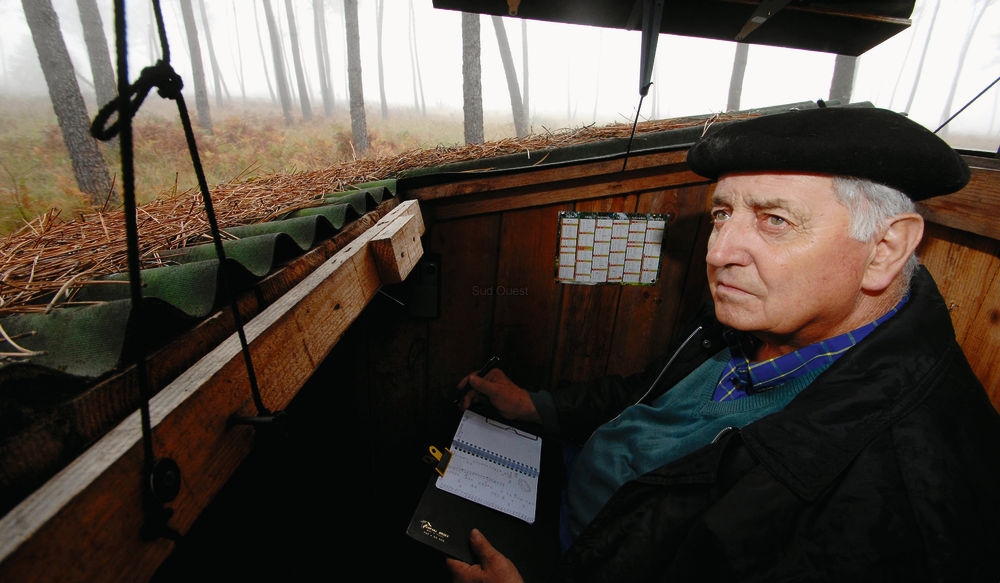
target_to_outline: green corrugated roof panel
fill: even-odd
[[[291,212],[287,216],[291,218],[313,217],[314,220],[319,217],[323,217],[338,229],[361,215],[350,204],[327,204],[325,205],[301,209]]]
[[[227,300],[221,296],[219,262],[215,257],[207,259],[163,267],[141,270],[143,299],[155,299],[175,308],[184,315],[196,318],[204,317],[222,307]],[[121,273],[105,277],[105,281],[114,283],[97,283],[81,289],[73,299],[77,302],[109,302],[130,299],[130,289],[127,274]],[[238,292],[249,288],[264,274],[256,273],[246,265],[232,258],[227,258],[226,280],[234,292]],[[254,246],[262,248],[269,257],[276,255],[262,244]],[[264,264],[263,258],[259,263]]]
[[[43,354],[0,361],[0,391],[8,378],[29,376],[43,382],[47,374],[76,376],[85,381],[93,381],[113,371],[122,364],[131,309],[127,272],[104,276],[101,282],[85,285],[72,296],[73,304],[58,304],[46,313],[15,314],[0,318],[0,325],[8,334],[19,338],[18,345]],[[237,238],[222,241],[226,259],[224,274],[232,293],[244,292],[277,268],[333,236],[346,225],[395,196],[395,180],[362,184],[351,190],[323,195],[318,206],[298,210],[274,221],[225,229],[226,234]],[[141,270],[145,318],[142,333],[150,347],[161,345],[201,319],[224,307],[229,301],[223,292],[220,265],[214,243],[206,243],[161,253],[165,266]]]

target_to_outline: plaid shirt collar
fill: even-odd
[[[909,298],[908,293],[889,312],[872,322],[838,336],[815,343],[792,352],[762,362],[751,362],[747,355],[754,354],[759,342],[754,336],[748,333],[730,329],[724,334],[730,349],[731,357],[717,384],[713,397],[715,401],[732,400],[773,388],[804,374],[826,368],[850,348],[859,342],[881,324],[896,314]]]

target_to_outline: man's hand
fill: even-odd
[[[464,410],[469,408],[477,394],[481,394],[488,399],[494,408],[505,418],[511,420],[534,422],[541,422],[538,414],[526,390],[513,383],[502,370],[493,368],[483,378],[474,372],[463,378],[457,386],[460,391],[466,388],[470,389],[459,402],[460,408]]]
[[[470,534],[470,542],[474,553],[479,560],[478,564],[471,565],[462,561],[450,558],[446,559],[446,563],[453,575],[453,582],[458,583],[523,583],[523,579],[514,564],[505,556],[495,549],[478,529],[473,529]]]

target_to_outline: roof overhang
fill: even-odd
[[[644,9],[660,4],[662,15],[658,28],[660,33],[775,46],[858,56],[909,27],[915,0],[833,0],[819,1],[795,0],[587,0],[432,0],[435,8],[490,15],[513,16],[527,19],[630,30],[642,30]]]
[[[908,27],[915,0],[831,0],[816,2],[808,0],[613,0],[458,0],[432,0],[435,8],[498,16],[516,16],[521,18],[573,24],[641,31],[639,94],[645,96],[649,90],[659,33],[679,35],[858,56]]]

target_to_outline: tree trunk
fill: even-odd
[[[462,13],[463,78],[463,103],[465,144],[480,144],[484,142],[481,66],[480,15],[476,13]]]
[[[279,104],[273,85],[271,81],[271,75],[268,69],[266,52],[260,28],[259,17],[257,10],[257,2],[253,2],[254,10],[255,22],[258,44],[264,69],[263,74],[266,81],[272,103]],[[286,116],[286,122],[288,121]]]
[[[593,76],[594,86],[594,99],[592,113],[591,123],[596,123],[597,114],[599,109],[600,99],[600,91],[602,83],[601,79],[602,67],[602,59],[597,58],[596,70]],[[603,49],[604,41],[604,29],[597,30],[598,36],[597,54],[600,55],[604,53]]]
[[[908,97],[907,103],[903,111],[908,114],[912,106],[922,74],[927,55],[929,51],[930,42],[934,28],[934,26],[937,21],[937,14],[940,7],[940,0],[937,0],[935,4],[934,13],[930,21],[927,36],[921,54],[920,60],[917,67],[917,72]]]
[[[727,111],[732,112],[740,109],[742,91],[748,59],[749,44],[745,43],[737,43],[732,70],[727,103]]]
[[[378,77],[382,119],[387,119],[388,115],[388,111],[385,91],[383,58],[383,28],[384,0],[376,0],[376,23],[377,45],[377,55]]]
[[[245,77],[243,69],[243,58],[241,44],[241,38],[239,32],[239,27],[235,27],[235,37],[237,54],[236,59],[237,69],[236,73],[241,91],[242,103],[246,105],[246,94]],[[233,19],[235,22],[237,15],[236,4],[236,0],[233,0],[232,7],[232,13]]]
[[[263,0],[263,4],[270,37],[274,64],[274,76],[286,125],[291,125],[293,121],[291,111],[291,98],[284,65],[280,36],[271,6],[270,0]]]
[[[409,13],[410,17],[409,30],[409,38],[411,61],[412,69],[414,73],[413,78],[413,85],[415,104],[416,109],[421,112],[422,115],[426,115],[426,111],[419,58],[417,50],[416,30],[415,15],[413,7],[413,0],[409,1]]]
[[[324,113],[328,117],[333,116],[334,102],[331,80],[330,65],[325,19],[325,9],[323,0],[313,0],[315,46],[317,54],[317,62]]]
[[[946,123],[953,114],[952,110],[958,84],[970,45],[977,29],[982,21],[983,14],[993,0],[976,0],[976,12],[973,17],[967,34],[964,36],[958,58],[958,63],[940,119],[941,124]]]
[[[306,81],[300,53],[300,49],[296,24],[291,0],[285,0],[285,4],[290,34],[290,39],[293,62],[299,93],[301,111],[305,121],[312,121],[312,115],[310,98]]]
[[[199,0],[199,6],[205,35],[205,39],[208,50],[213,77],[217,106],[221,108],[224,103],[224,97],[229,99],[228,90],[225,84],[221,69],[217,60],[211,34],[211,26],[207,16],[205,5],[206,0]]]
[[[843,104],[849,104],[852,96],[854,79],[856,70],[857,57],[841,55],[837,55],[829,94],[829,100]]]
[[[192,73],[195,91],[195,99],[198,123],[201,128],[209,133],[213,132],[204,70],[198,34],[191,0],[180,0],[180,5],[188,42],[192,68]]]
[[[910,32],[907,48],[900,63],[904,63],[908,61],[915,45],[918,34],[915,29]],[[895,84],[894,82],[892,93],[890,94],[889,103],[890,105],[896,102],[896,95],[902,81],[905,67],[901,66],[898,69]],[[915,14],[911,16],[911,20],[916,21],[919,17]]]
[[[89,59],[98,108],[102,107],[114,100],[117,94],[116,81],[100,12],[96,0],[77,0],[77,6],[79,12]]]
[[[347,35],[348,87],[350,99],[350,112],[355,152],[359,157],[368,152],[369,142],[366,124],[365,109],[362,80],[362,71],[360,53],[360,39],[357,0],[344,0],[345,14],[345,26]]]
[[[500,16],[491,16],[495,28],[502,62],[509,91],[516,136],[520,138],[528,135],[528,126],[512,56],[503,21]]]
[[[23,11],[33,39],[52,103],[72,164],[79,189],[88,196],[92,205],[102,205],[111,202],[117,203],[121,199],[113,192],[106,162],[101,153],[96,140],[89,133],[90,122],[88,112],[75,76],[74,68],[62,35],[59,21],[50,0],[22,0]]]
[[[522,19],[521,23],[522,27],[522,72],[523,80],[522,103],[526,122],[526,126],[530,127],[531,111],[529,103],[529,71],[527,19]]]

